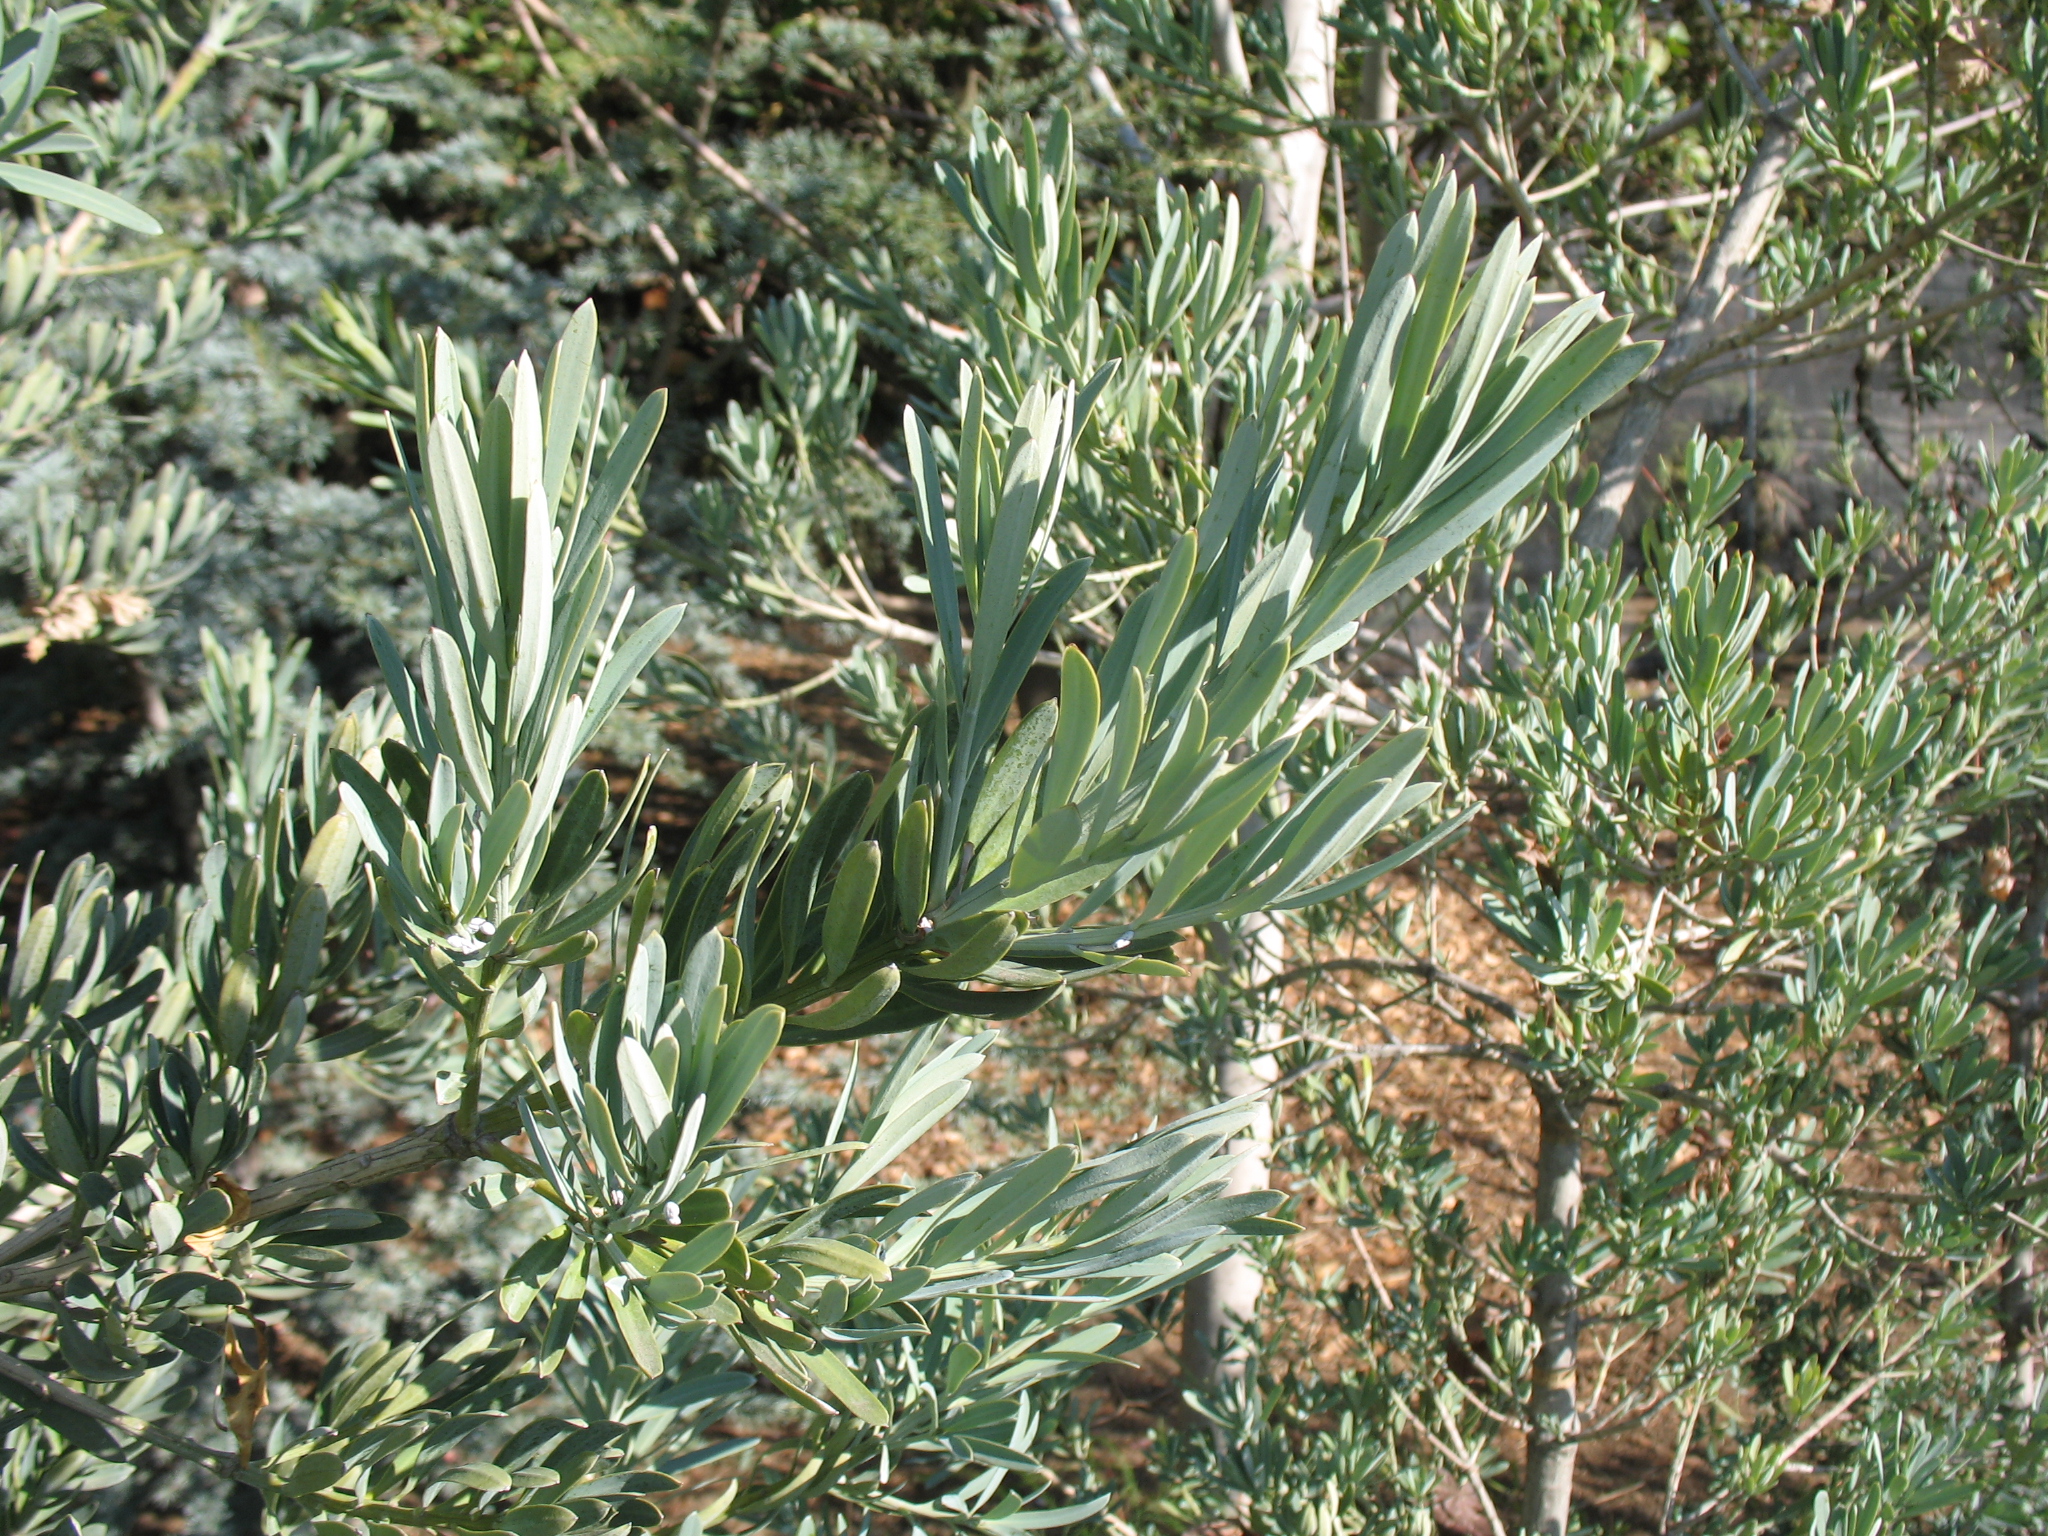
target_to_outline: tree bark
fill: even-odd
[[[1190,1384],[1211,1392],[1239,1384],[1252,1368],[1252,1351],[1245,1335],[1255,1320],[1263,1289],[1263,1274],[1255,1258],[1240,1249],[1184,1287],[1182,1369]],[[1218,1041],[1216,1067],[1219,1097],[1228,1099],[1269,1089],[1278,1073],[1271,1051],[1276,1027],[1258,1018],[1233,1020],[1235,1037]],[[1276,923],[1269,917],[1255,917],[1232,929],[1219,929],[1217,947],[1240,983],[1253,989],[1271,982],[1282,970],[1282,947]],[[1274,1124],[1271,1096],[1257,1100],[1250,1126],[1227,1147],[1236,1158],[1228,1189],[1235,1195],[1269,1188]],[[1248,1055],[1237,1048],[1240,1039],[1252,1046]]]
[[[1056,31],[1070,57],[1081,70],[1092,91],[1116,123],[1119,141],[1127,152],[1142,163],[1151,163],[1153,155],[1134,125],[1113,83],[1088,46],[1080,21],[1071,0],[1047,0]]]
[[[1530,1392],[1523,1526],[1529,1536],[1564,1536],[1569,1524],[1577,1444],[1571,1438],[1577,1428],[1575,1368],[1579,1326],[1578,1289],[1570,1264],[1539,1276],[1531,1289],[1531,1315],[1538,1339]],[[1537,1084],[1541,1116],[1535,1213],[1538,1229],[1566,1235],[1576,1229],[1583,1188],[1579,1107],[1568,1102],[1555,1087]]]
[[[1319,128],[1302,126],[1254,141],[1254,151],[1260,171],[1262,225],[1270,234],[1278,273],[1284,280],[1309,283],[1314,272],[1322,193],[1327,165],[1327,145]],[[1288,114],[1325,119],[1333,114],[1337,46],[1332,22],[1341,7],[1341,0],[1279,0],[1288,46]],[[1252,95],[1253,87],[1232,0],[1208,0],[1213,66],[1240,94]]]
[[[1767,118],[1753,158],[1720,232],[1701,263],[1698,275],[1685,290],[1656,362],[1631,388],[1613,440],[1603,458],[1597,488],[1577,527],[1576,541],[1595,552],[1607,552],[1621,534],[1625,514],[1651,454],[1671,402],[1685,386],[1695,360],[1712,339],[1716,323],[1736,297],[1776,213],[1799,136],[1790,119],[1776,113]]]
[[[1262,217],[1273,238],[1274,252],[1284,274],[1294,281],[1311,284],[1316,266],[1322,192],[1328,166],[1328,145],[1318,127],[1295,127],[1278,136],[1274,166],[1268,177]],[[1334,86],[1337,46],[1333,23],[1342,0],[1279,0],[1287,44],[1288,110],[1292,116],[1326,119],[1334,113]]]
[[[1209,0],[1213,62],[1220,73],[1241,93],[1249,94],[1252,88],[1249,71],[1237,25],[1235,9],[1230,0]]]
[[[1362,121],[1388,125],[1372,131],[1379,134],[1390,160],[1398,164],[1399,132],[1392,124],[1401,111],[1398,84],[1392,72],[1389,47],[1379,43],[1365,49],[1358,112]],[[1369,281],[1372,266],[1386,235],[1376,199],[1370,189],[1362,187],[1357,218],[1359,246],[1357,265],[1363,281]]]

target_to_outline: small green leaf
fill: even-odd
[[[912,799],[901,820],[894,850],[894,873],[899,921],[906,927],[916,924],[925,913],[929,889],[933,828],[932,803],[921,794]]]
[[[779,1243],[762,1251],[762,1259],[792,1262],[852,1278],[884,1283],[892,1277],[890,1266],[873,1254],[847,1243],[827,1239],[803,1238]]]
[[[638,1040],[629,1035],[620,1039],[616,1059],[617,1070],[627,1109],[644,1142],[651,1144],[671,1114],[670,1092],[653,1060]]]
[[[635,1363],[643,1374],[651,1378],[661,1375],[664,1365],[663,1350],[639,1296],[631,1289],[616,1292],[605,1286],[604,1291],[609,1300],[621,1334]]]
[[[998,913],[980,921],[952,940],[943,959],[932,963],[908,968],[909,974],[922,980],[963,981],[977,977],[1004,957],[1018,935],[1018,923],[1014,914]]]
[[[855,846],[842,863],[832,885],[823,924],[824,976],[829,980],[842,974],[850,963],[864,931],[881,870],[881,852],[878,842],[866,841]]]
[[[857,1418],[877,1428],[887,1428],[892,1421],[888,1408],[843,1360],[827,1351],[797,1357],[809,1367],[831,1395]]]

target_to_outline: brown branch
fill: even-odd
[[[1703,97],[1646,129],[1617,152],[1617,159],[1632,156],[1695,125],[1704,119],[1708,110],[1708,100]],[[1757,75],[1766,77],[1783,72],[1798,61],[1799,53],[1797,42],[1788,42],[1780,48],[1756,70]]]
[[[1870,387],[1876,367],[1889,350],[1888,344],[1866,343],[1862,348],[1853,374],[1854,384],[1853,405],[1859,429],[1880,464],[1902,489],[1910,493],[1913,488],[1913,479],[1896,458],[1871,410]]]
[[[1760,115],[1767,118],[1773,117],[1784,111],[1784,106],[1772,100],[1731,35],[1716,0],[1698,0],[1707,16],[1718,43],[1749,99]]]
[[[1481,113],[1474,112],[1467,123],[1480,138],[1479,144],[1465,143],[1473,160],[1509,199],[1531,236],[1542,244],[1542,258],[1575,299],[1595,298],[1595,291],[1573,263],[1549,227],[1514,166],[1512,150]],[[1608,314],[1603,303],[1601,315]]]
[[[1307,1077],[1353,1060],[1390,1061],[1425,1058],[1445,1058],[1489,1061],[1521,1069],[1523,1064],[1517,1052],[1499,1046],[1390,1042],[1349,1047],[1284,1074],[1264,1089],[1257,1097],[1276,1095]]]
[[[517,1131],[520,1124],[516,1103],[493,1106],[478,1117],[474,1134],[465,1136],[457,1129],[454,1115],[374,1148],[345,1155],[298,1174],[263,1186],[252,1192],[246,1224],[299,1209],[310,1203],[423,1170],[443,1162],[465,1160],[482,1154],[489,1143]]]
[[[671,110],[655,101],[637,82],[621,77],[620,82],[637,103],[680,138],[702,163],[757,204],[775,224],[822,253],[824,243],[802,220],[754,184],[749,178],[692,129],[682,123]],[[513,0],[523,15],[527,8],[557,30],[581,54],[610,68],[610,63],[545,0]],[[559,80],[559,70],[550,72]]]
[[[1479,1002],[1519,1026],[1524,1022],[1524,1016],[1514,1003],[1503,996],[1429,961],[1410,961],[1357,957],[1337,957],[1306,964],[1281,973],[1262,984],[1266,988],[1284,987],[1332,970],[1348,970],[1368,973],[1409,975],[1450,987]]]
[[[1974,210],[1999,190],[1995,178],[1982,187],[1951,204],[1894,239],[1839,278],[1778,307],[1724,335],[1695,355],[1694,368],[1714,357],[1746,347],[1784,325],[1833,301],[1918,246],[1931,242],[1950,225]],[[2018,195],[2008,189],[2006,196]]]
[[[1930,309],[1914,311],[1911,315],[1873,330],[1863,329],[1869,322],[1862,318],[1795,337],[1773,348],[1755,353],[1755,367],[1772,367],[1816,361],[1850,352],[1874,340],[1886,342],[2021,291],[2020,285],[1998,285]],[[1744,357],[1695,368],[1686,381],[1688,388],[1750,369],[1752,362]],[[1903,302],[1913,302],[1910,290]]]
[[[238,1467],[233,1456],[129,1414],[81,1393],[0,1351],[0,1375],[37,1398],[123,1432],[204,1467],[218,1475],[260,1487],[270,1487],[270,1481]]]
[[[51,1288],[93,1262],[93,1254],[81,1250],[61,1259],[37,1263],[21,1263],[0,1267],[0,1299],[37,1293]]]
[[[630,185],[630,178],[616,160],[598,128],[578,99],[571,94],[568,111],[593,154],[605,165],[611,180],[622,190]],[[557,83],[563,83],[564,76],[534,21],[528,0],[511,0],[512,9],[523,31],[534,48],[544,73]],[[646,226],[647,233],[669,265],[680,271],[683,265],[680,254],[665,229],[658,221],[650,220]]]

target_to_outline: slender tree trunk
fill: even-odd
[[[1365,122],[1387,124],[1376,130],[1391,162],[1398,165],[1399,131],[1391,125],[1401,112],[1398,84],[1391,70],[1390,49],[1382,43],[1365,49],[1359,103],[1359,116]],[[1373,188],[1362,185],[1357,219],[1359,248],[1356,264],[1363,280],[1369,280],[1371,270],[1386,233]]]
[[[1211,29],[1211,45],[1214,63],[1218,71],[1239,91],[1249,95],[1252,87],[1232,0],[1208,0]]]
[[[1294,281],[1311,283],[1316,265],[1322,191],[1327,172],[1328,146],[1319,128],[1299,126],[1280,134],[1276,144],[1276,163],[1267,183],[1262,219],[1273,235],[1274,253],[1284,273]],[[1288,109],[1292,115],[1324,119],[1333,115],[1336,53],[1334,22],[1342,0],[1278,0],[1288,45]]]
[[[2016,1369],[2018,1406],[2031,1411],[2040,1400],[2041,1366],[2037,1342],[2039,1324],[2035,1295],[2038,1261],[2035,1243],[2023,1238],[2014,1244],[2002,1270],[1999,1304],[2002,1323],[2004,1359]],[[2022,1077],[2032,1077],[2037,1069],[2043,987],[2038,975],[2026,981],[2008,1016],[2008,1061]],[[2048,936],[2048,855],[2037,855],[2029,890],[2029,908],[2022,927],[2022,941],[2029,955],[2039,962],[2044,938]]]
[[[1081,70],[1091,90],[1116,122],[1119,141],[1127,152],[1142,163],[1151,163],[1153,155],[1134,125],[1113,83],[1088,46],[1082,26],[1071,0],[1047,0],[1056,31],[1070,57]]]
[[[1255,140],[1254,151],[1260,170],[1262,223],[1272,236],[1274,260],[1283,278],[1308,283],[1314,272],[1322,193],[1327,167],[1327,146],[1318,128],[1292,128],[1272,138]],[[1342,0],[1278,0],[1288,43],[1288,107],[1290,114],[1322,118],[1332,116],[1337,48],[1333,22]],[[1208,0],[1214,67],[1238,91],[1250,96],[1253,88],[1232,0]]]
[[[1189,1383],[1212,1391],[1241,1380],[1250,1368],[1250,1351],[1241,1334],[1255,1320],[1264,1278],[1252,1256],[1239,1251],[1184,1287],[1182,1366]],[[1327,148],[1319,130],[1301,129],[1288,132],[1262,154],[1262,223],[1273,233],[1276,258],[1284,275],[1301,283],[1312,280]],[[1289,44],[1290,108],[1317,117],[1332,116],[1336,50],[1333,20],[1342,0],[1280,0]],[[1279,973],[1282,949],[1278,928],[1271,918],[1259,917],[1218,935],[1218,945],[1241,980],[1254,987]],[[1228,1041],[1215,1062],[1219,1091],[1227,1099],[1268,1087],[1275,1073],[1266,1025],[1240,1020],[1240,1031],[1252,1034],[1249,1061]],[[1271,1100],[1260,1100],[1251,1126],[1229,1148],[1239,1158],[1231,1178],[1232,1193],[1267,1189],[1273,1133]],[[1217,72],[1243,93],[1250,94],[1252,85],[1232,0],[1209,0],[1213,59]]]
[[[1627,508],[1652,452],[1669,405],[1684,386],[1698,356],[1712,340],[1715,325],[1737,295],[1775,215],[1798,139],[1795,125],[1781,114],[1767,118],[1754,156],[1721,229],[1680,302],[1656,363],[1632,386],[1612,442],[1601,462],[1599,484],[1577,527],[1577,542],[1599,553],[1610,549],[1620,533]]]
[[[1263,1275],[1254,1257],[1236,1249],[1214,1268],[1188,1283],[1184,1292],[1182,1366],[1189,1383],[1210,1391],[1240,1383],[1252,1367],[1252,1353],[1244,1332],[1254,1323],[1263,1289]],[[1219,1097],[1228,1099],[1268,1089],[1278,1072],[1270,1049],[1276,1028],[1258,1017],[1233,1020],[1236,1038],[1219,1041],[1216,1068]],[[1254,989],[1279,973],[1284,958],[1278,925],[1269,917],[1254,917],[1232,929],[1219,925],[1215,940],[1220,956],[1241,985]],[[1237,1160],[1230,1178],[1231,1194],[1269,1188],[1274,1126],[1272,1100],[1267,1096],[1257,1101],[1250,1126],[1228,1146]],[[1248,1057],[1237,1048],[1240,1039],[1252,1047]]]
[[[1576,1277],[1568,1267],[1541,1275],[1532,1288],[1531,1313],[1538,1337],[1531,1383],[1523,1526],[1529,1536],[1564,1536],[1570,1522],[1576,1444],[1571,1438],[1577,1427],[1575,1368],[1579,1317]],[[1579,1107],[1568,1102],[1553,1086],[1537,1085],[1541,1116],[1535,1212],[1538,1229],[1566,1234],[1576,1229],[1583,1187]]]

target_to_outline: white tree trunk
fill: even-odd
[[[1232,0],[1209,0],[1211,28],[1211,43],[1216,69],[1241,92],[1249,94],[1252,87]]]
[[[1182,1367],[1191,1383],[1210,1390],[1240,1382],[1252,1366],[1245,1335],[1255,1318],[1263,1291],[1263,1275],[1251,1255],[1238,1251],[1184,1288]],[[1263,224],[1273,233],[1275,260],[1287,280],[1309,284],[1314,272],[1322,191],[1328,164],[1327,145],[1317,128],[1296,128],[1280,135],[1263,154]],[[1337,47],[1333,22],[1342,0],[1280,0],[1288,44],[1289,113],[1325,119],[1333,114]],[[1225,1041],[1216,1064],[1219,1093],[1226,1099],[1269,1088],[1277,1072],[1270,1048],[1277,1037],[1271,1025],[1240,1020],[1238,1034],[1248,1051]],[[1283,965],[1284,947],[1277,922],[1257,916],[1218,936],[1218,957],[1252,988],[1271,980]],[[1247,1131],[1230,1145],[1238,1160],[1231,1179],[1232,1193],[1268,1189],[1274,1129],[1272,1100],[1261,1098]],[[1231,0],[1209,0],[1214,63],[1218,73],[1247,95],[1253,88]]]
[[[1579,1329],[1578,1289],[1573,1273],[1548,1272],[1537,1278],[1531,1297],[1531,1320],[1538,1334],[1528,1409],[1530,1418],[1523,1513],[1524,1536],[1565,1536],[1569,1526],[1577,1444],[1576,1353]],[[1579,1106],[1566,1103],[1553,1088],[1537,1090],[1542,1114],[1534,1217],[1539,1227],[1568,1232],[1576,1229],[1583,1190]]]
[[[1316,266],[1321,201],[1329,153],[1323,134],[1314,127],[1295,127],[1278,136],[1274,167],[1268,178],[1262,218],[1273,236],[1275,256],[1283,272],[1297,282],[1311,282]],[[1333,115],[1337,42],[1333,22],[1341,7],[1340,0],[1279,0],[1288,48],[1288,111],[1291,116],[1325,119]]]
[[[1255,1320],[1263,1289],[1263,1275],[1255,1258],[1240,1248],[1184,1288],[1182,1367],[1190,1383],[1212,1391],[1239,1383],[1251,1369],[1252,1356],[1245,1334]],[[1236,1021],[1236,1038],[1219,1041],[1216,1068],[1219,1097],[1229,1099],[1268,1089],[1278,1073],[1271,1049],[1277,1026],[1257,1018]],[[1230,967],[1242,983],[1255,988],[1279,974],[1285,953],[1276,921],[1254,916],[1232,930],[1218,928],[1215,959]],[[1228,1146],[1237,1159],[1230,1180],[1230,1193],[1256,1192],[1269,1188],[1274,1126],[1271,1096],[1257,1100],[1250,1126]]]
[[[1656,363],[1630,387],[1624,412],[1601,464],[1599,483],[1577,527],[1577,542],[1599,554],[1607,551],[1621,534],[1628,505],[1648,463],[1671,400],[1682,390],[1699,354],[1713,338],[1713,329],[1737,294],[1763,244],[1782,197],[1785,181],[1800,139],[1790,120],[1774,116],[1766,122],[1753,158],[1721,230],[1679,304]]]
[[[1261,166],[1262,222],[1273,236],[1273,254],[1280,273],[1291,281],[1310,282],[1315,267],[1320,208],[1327,163],[1327,144],[1317,128],[1293,128],[1254,146]],[[1326,118],[1333,115],[1337,43],[1332,23],[1341,8],[1341,0],[1279,0],[1288,46],[1288,115]],[[1253,89],[1232,0],[1209,0],[1213,61],[1219,74],[1247,96]]]

